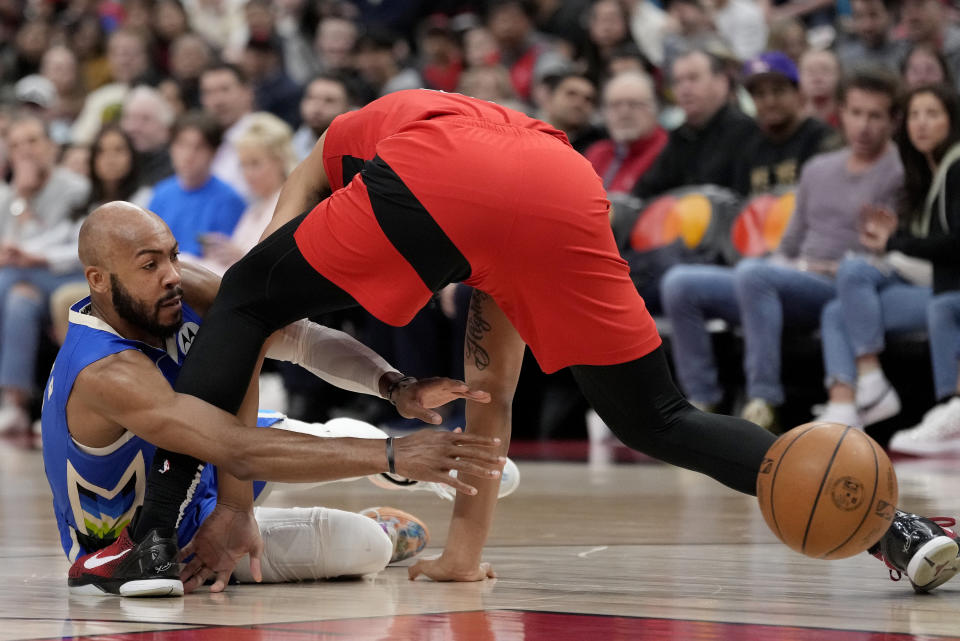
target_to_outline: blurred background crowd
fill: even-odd
[[[76,250],[77,230],[85,215],[100,203],[123,198],[147,207],[169,222],[184,256],[221,273],[254,245],[270,218],[285,178],[336,116],[392,92],[420,88],[459,92],[529,113],[566,132],[572,146],[592,163],[610,196],[612,231],[671,352],[678,383],[693,403],[706,410],[737,413],[775,432],[812,416],[895,433],[892,444],[901,451],[924,455],[960,448],[960,401],[956,397],[960,348],[960,202],[958,84],[960,80],[960,27],[957,9],[947,0],[105,0],[0,0],[0,433],[28,432],[39,408],[39,389],[66,326],[66,308],[85,293]],[[467,287],[448,286],[405,328],[389,328],[358,309],[317,320],[355,334],[410,376],[461,375]],[[514,433],[519,438],[611,438],[564,372],[547,377],[528,358],[515,404]],[[402,429],[384,401],[351,397],[281,363],[264,376],[265,396],[297,419],[319,420],[343,413]],[[462,409],[452,408],[446,423],[462,424]]]

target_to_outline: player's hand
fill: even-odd
[[[413,581],[422,575],[438,582],[473,582],[496,578],[496,574],[488,562],[482,562],[478,566],[465,569],[458,569],[447,563],[442,556],[434,558],[420,560],[408,568],[408,578]]]
[[[252,512],[248,510],[239,510],[219,503],[211,514],[204,521],[193,539],[181,551],[181,560],[194,556],[185,566],[180,576],[185,592],[190,592],[201,586],[210,578],[215,576],[215,583],[210,587],[210,592],[220,592],[224,590],[238,560],[246,554],[250,554],[250,568],[254,581],[262,581],[260,558],[264,547],[257,523]]]
[[[484,391],[473,390],[462,381],[441,377],[433,377],[419,380],[413,379],[400,383],[392,395],[392,400],[395,404],[400,415],[406,418],[416,418],[431,424],[440,424],[443,418],[431,409],[461,398],[487,404],[491,399],[490,394]]]
[[[501,439],[492,437],[464,434],[459,428],[452,432],[425,429],[394,440],[394,456],[396,473],[410,479],[443,483],[469,495],[476,495],[477,489],[461,480],[465,474],[488,479],[499,478],[506,458],[498,455]],[[450,470],[458,470],[457,478],[450,476]]]

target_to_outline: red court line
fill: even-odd
[[[493,610],[290,623],[267,624],[250,627],[213,627],[81,637],[86,641],[306,641],[310,640],[391,641],[575,641],[599,639],[608,641],[807,641],[960,641],[960,637],[855,631],[831,629],[595,615],[504,610]]]

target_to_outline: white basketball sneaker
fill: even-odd
[[[423,482],[409,479],[395,474],[383,473],[376,475],[366,477],[377,487],[390,490],[430,491],[447,500],[454,500],[456,493],[454,489],[445,484],[437,482]],[[508,456],[501,474],[501,479],[497,498],[503,498],[513,493],[519,485],[520,475],[517,465]],[[457,477],[457,470],[452,470],[449,474],[453,477]]]

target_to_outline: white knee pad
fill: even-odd
[[[255,514],[264,543],[264,550],[261,561],[264,583],[290,582],[347,576],[356,576],[378,572],[386,567],[391,557],[392,547],[391,541],[379,524],[367,517],[354,513],[320,507],[306,508],[270,508],[256,507]],[[252,582],[248,557],[244,557],[237,565],[234,575],[240,582]]]

